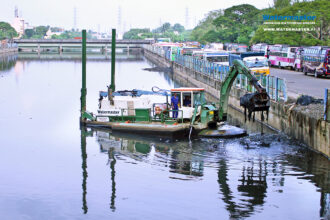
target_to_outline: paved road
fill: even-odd
[[[313,96],[319,98],[324,98],[324,91],[325,87],[330,89],[330,77],[326,78],[315,78],[314,76],[310,75],[304,75],[304,73],[300,72],[290,71],[292,70],[274,68],[270,68],[270,73],[272,76],[276,76],[283,79],[286,79],[287,88],[288,92],[288,96],[294,97],[296,98],[301,94],[303,94]]]

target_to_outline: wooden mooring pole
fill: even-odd
[[[87,93],[86,82],[86,30],[82,30],[82,80],[81,97],[81,119],[86,110],[86,97]]]
[[[116,47],[116,29],[112,29],[112,39],[111,44],[112,42],[111,47],[111,81],[110,88],[112,91],[113,93],[115,90],[115,63]]]
[[[108,99],[113,106],[114,103],[112,93],[113,92],[115,91],[115,64],[116,46],[116,29],[112,29],[112,33],[111,48],[111,83],[109,87],[108,88]]]

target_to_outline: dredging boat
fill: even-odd
[[[116,91],[114,81],[115,39],[112,39],[112,65],[111,84],[106,91],[99,91],[99,107],[96,114],[86,111],[86,66],[86,54],[84,51],[86,41],[83,34],[83,57],[82,65],[83,75],[81,95],[81,116],[80,121],[83,126],[107,128],[113,131],[126,132],[137,134],[148,134],[156,136],[165,136],[171,138],[177,138],[185,136],[197,135],[203,137],[221,137],[226,138],[246,135],[246,130],[223,123],[226,119],[229,93],[232,85],[238,74],[243,74],[247,76],[250,83],[256,88],[256,92],[247,94],[241,98],[241,106],[249,111],[249,117],[253,111],[268,111],[270,104],[270,99],[264,88],[262,88],[257,79],[253,76],[248,68],[240,61],[236,59],[220,89],[220,98],[219,107],[214,103],[207,103],[205,100],[205,88],[174,88],[170,90],[163,90],[153,86],[152,91],[134,90],[130,90]]]
[[[86,120],[86,125],[106,128],[110,128],[114,131],[119,131],[172,137],[187,136],[192,128],[193,134],[209,127],[216,127],[217,122],[216,117],[218,113],[215,104],[209,104],[205,102],[204,88],[176,88],[169,91],[164,90],[152,91],[133,90],[129,91],[118,91],[111,93],[100,91],[99,108],[96,115],[85,112]],[[173,109],[173,97],[177,96],[177,109]]]

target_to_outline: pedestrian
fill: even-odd
[[[175,92],[171,99],[171,105],[173,112],[173,118],[177,118],[178,117],[179,101],[179,100],[176,93]]]

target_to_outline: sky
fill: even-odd
[[[76,8],[76,18],[77,28],[104,32],[109,31],[113,28],[118,28],[122,31],[132,28],[154,28],[159,27],[161,23],[169,22],[173,25],[175,23],[180,23],[186,27],[188,25],[188,29],[193,28],[209,11],[228,8],[234,5],[245,4],[250,4],[260,9],[268,7],[273,4],[273,0],[162,0],[74,0],[0,0],[0,20],[11,23],[14,18],[14,10],[16,5],[20,14],[31,26],[48,25],[55,27],[61,27],[66,29],[70,29],[74,27],[74,8]],[[186,18],[186,12],[188,8],[188,23]]]

